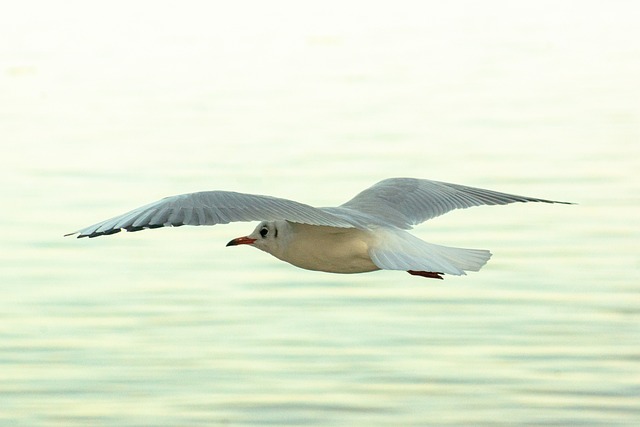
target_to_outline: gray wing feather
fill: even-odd
[[[406,229],[452,210],[482,205],[494,205],[521,202],[567,203],[502,193],[494,191],[435,181],[409,178],[390,178],[382,181],[356,195],[353,199],[337,207],[318,208],[282,198],[225,191],[211,191],[192,193],[168,197],[69,234],[81,237],[94,237],[117,233],[122,230],[137,231],[144,229],[170,226],[223,224],[240,221],[284,220],[308,224],[348,228],[395,227]]]
[[[70,235],[78,234],[78,238],[85,237],[94,237],[116,233],[122,230],[137,231],[144,229],[170,226],[223,224],[239,221],[285,220],[307,224],[349,228],[359,227],[359,223],[344,215],[336,215],[325,210],[290,200],[268,196],[256,195],[224,191],[206,191],[179,195],[165,198],[123,214],[82,229]]]
[[[415,225],[438,216],[455,209],[459,209],[482,205],[501,205],[518,202],[535,202],[571,204],[566,202],[562,202],[503,193],[494,191],[443,182],[410,178],[391,178],[382,181],[363,191],[347,202],[342,205],[337,209],[354,210],[377,219],[378,224],[408,229]]]

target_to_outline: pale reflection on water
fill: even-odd
[[[640,261],[638,250],[640,127],[640,37],[629,2],[605,10],[582,2],[579,15],[566,6],[543,2],[525,12],[498,2],[489,7],[422,6],[421,11],[373,8],[365,21],[356,7],[334,17],[331,7],[309,13],[292,3],[278,12],[259,8],[239,23],[234,9],[132,8],[122,19],[115,9],[96,21],[86,21],[92,11],[80,3],[71,8],[17,10],[21,19],[0,18],[12,37],[2,39],[0,126],[6,148],[0,162],[2,206],[0,330],[0,424],[13,426],[76,425],[501,425],[523,424],[636,425],[640,419]],[[389,176],[413,176],[451,181],[533,196],[580,202],[577,206],[517,205],[455,212],[415,229],[417,235],[435,243],[490,249],[495,255],[481,272],[439,282],[395,272],[334,275],[299,270],[249,248],[224,248],[226,241],[252,230],[253,224],[156,230],[88,240],[62,239],[62,234],[171,194],[210,188],[278,195],[321,206],[341,203],[368,185]]]

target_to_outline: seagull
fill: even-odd
[[[66,235],[91,238],[118,233],[122,230],[131,232],[147,229],[188,225],[213,225],[241,221],[261,221],[251,234],[231,240],[226,246],[249,245],[268,253],[281,260],[303,269],[336,273],[361,273],[379,270],[398,270],[426,278],[443,279],[443,275],[465,275],[467,271],[479,271],[492,255],[488,250],[451,247],[425,242],[408,232],[413,226],[453,210],[482,205],[503,205],[517,202],[570,203],[515,195],[461,185],[417,178],[388,178],[377,183],[340,206],[319,208],[287,199],[228,191],[203,191],[168,197]]]

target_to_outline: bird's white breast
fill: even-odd
[[[303,269],[340,273],[356,273],[374,271],[379,269],[371,260],[368,250],[373,241],[373,236],[370,231],[348,228],[340,228],[293,223],[289,223],[290,227],[286,244],[281,247],[281,251],[272,255]]]

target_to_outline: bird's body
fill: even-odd
[[[285,236],[280,244],[270,251],[272,255],[279,259],[301,268],[311,270],[338,273],[359,273],[380,270],[372,261],[369,255],[369,250],[375,243],[375,232],[353,228],[343,228],[293,223],[285,221],[276,221],[275,225],[279,231],[279,235]]]
[[[409,178],[392,178],[384,180],[365,190],[349,201],[337,207],[319,208],[280,198],[223,191],[212,191],[184,194],[166,198],[78,231],[78,237],[94,237],[117,233],[123,229],[130,231],[168,226],[221,224],[237,221],[263,220],[250,235],[233,239],[226,246],[251,245],[293,265],[304,269],[337,273],[363,273],[382,269],[406,271],[414,275],[442,279],[441,274],[463,275],[467,271],[478,271],[492,255],[488,250],[455,248],[432,244],[421,240],[407,232],[412,226],[455,209],[481,205],[507,204],[517,202],[567,203],[514,195],[442,182]]]

